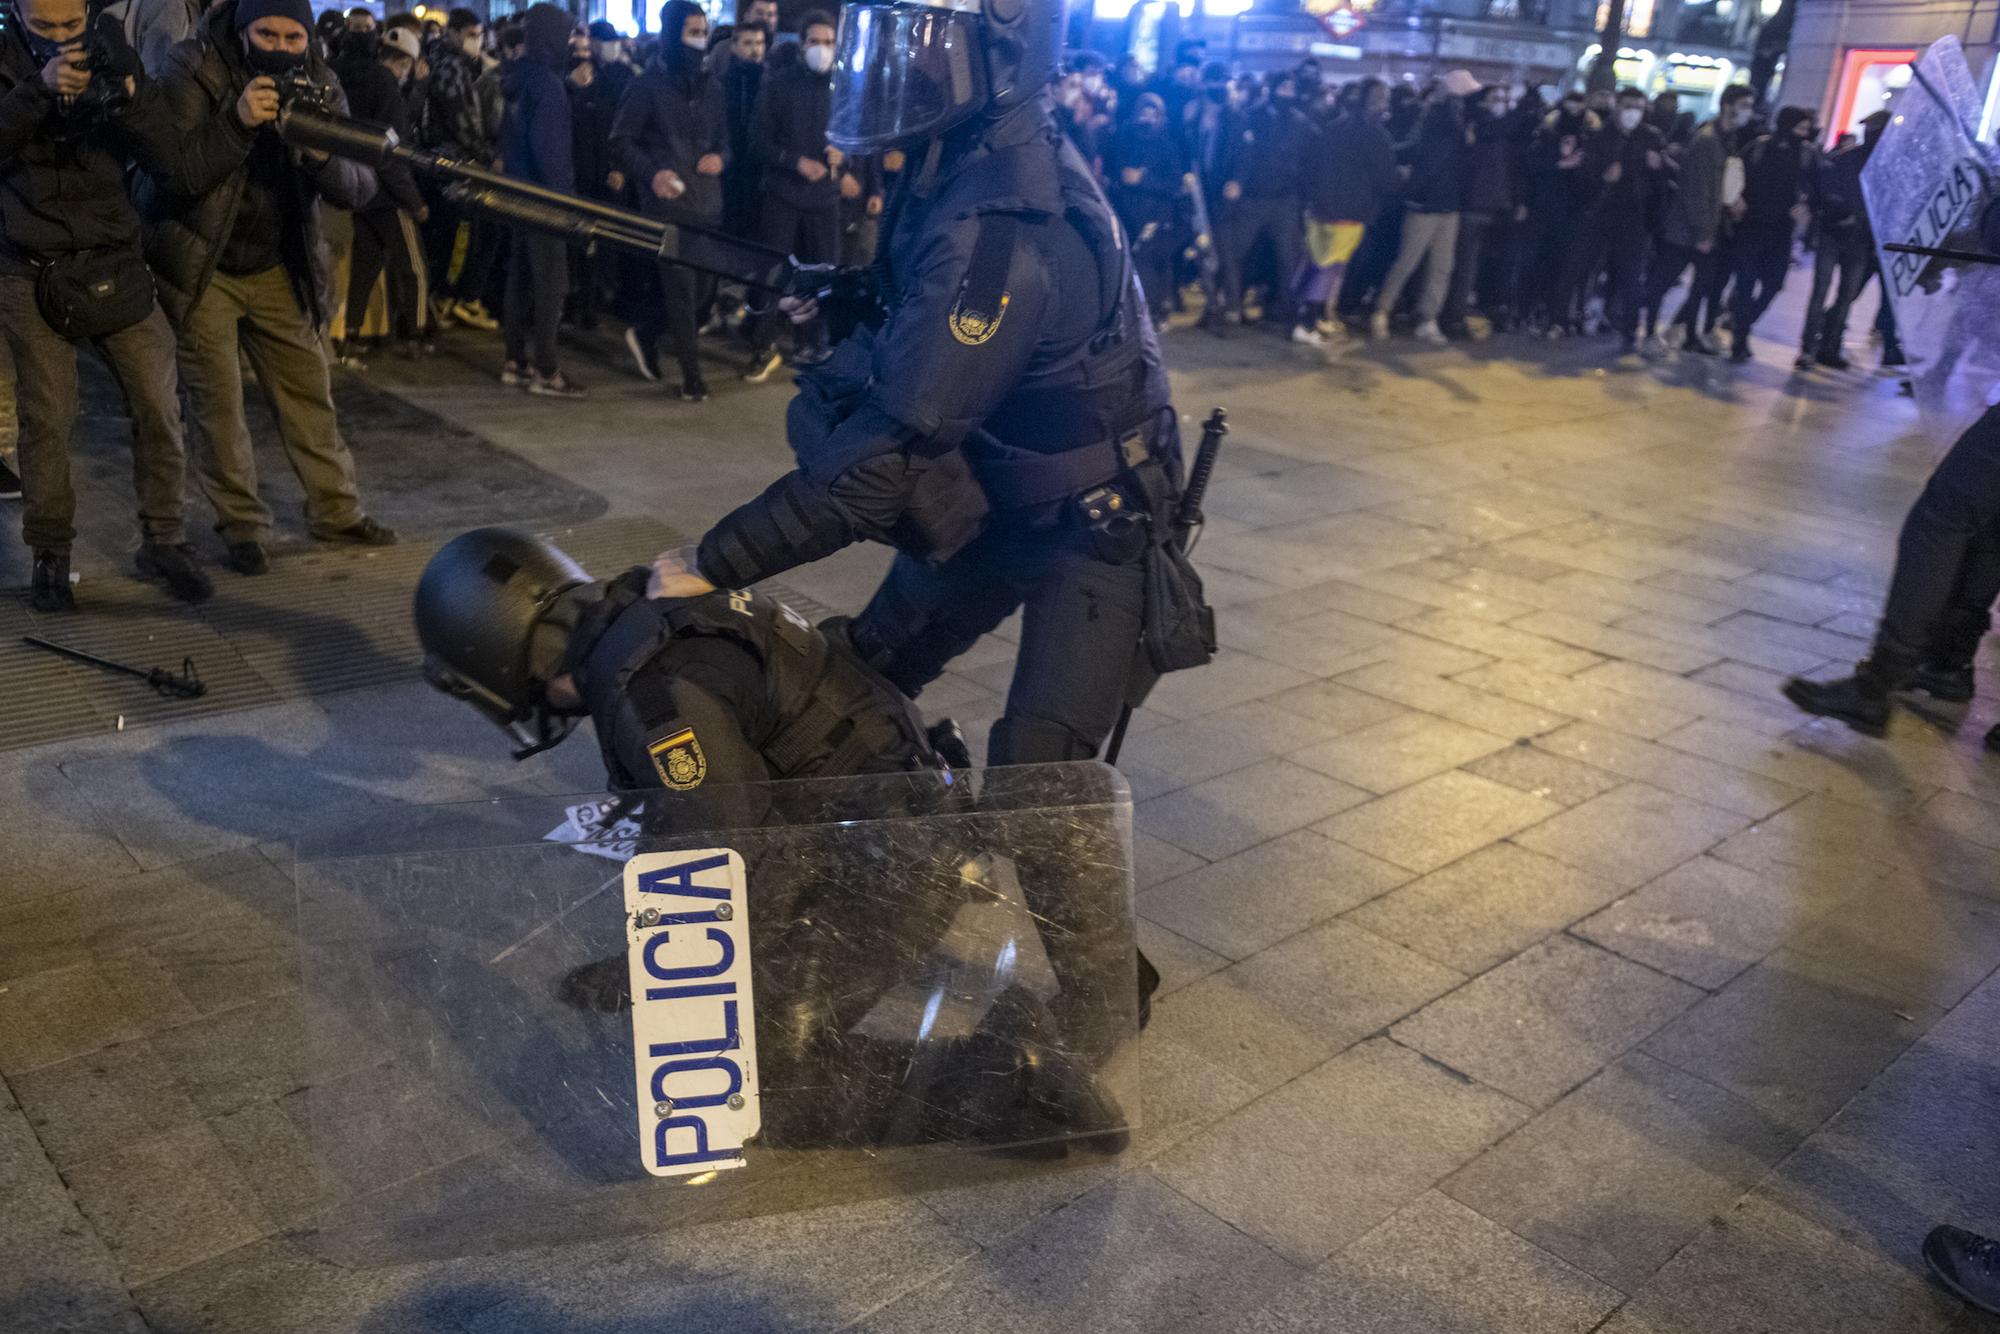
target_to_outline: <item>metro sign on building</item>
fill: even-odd
[[[1347,38],[1366,24],[1366,14],[1374,8],[1376,0],[1305,0],[1305,8],[1331,36],[1338,40]]]

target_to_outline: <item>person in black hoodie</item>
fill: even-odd
[[[353,240],[343,322],[345,339],[350,345],[363,325],[377,280],[386,274],[390,330],[405,360],[419,356],[418,279],[403,214],[419,225],[427,221],[430,213],[406,163],[391,161],[376,169],[379,191],[353,214]],[[344,42],[333,69],[346,92],[354,118],[389,127],[402,143],[413,140],[403,86],[416,64],[418,40],[408,28],[400,27],[377,33],[357,33]]]
[[[1166,103],[1155,93],[1141,93],[1135,114],[1112,137],[1105,163],[1109,199],[1128,237],[1143,290],[1156,326],[1164,326],[1174,296],[1173,266],[1177,251],[1177,221],[1182,171],[1176,141],[1168,130]]]
[[[1276,276],[1265,302],[1265,319],[1290,322],[1291,288],[1299,269],[1303,242],[1304,165],[1313,155],[1317,131],[1298,105],[1296,76],[1288,70],[1273,75],[1267,100],[1247,118],[1233,172],[1223,185],[1223,214],[1216,220],[1227,304],[1233,314],[1241,315],[1244,293],[1244,267],[1258,241],[1268,238],[1274,251]]]
[[[1609,162],[1600,119],[1587,109],[1582,92],[1567,90],[1539,127],[1527,157],[1530,257],[1524,279],[1523,304],[1529,317],[1540,321],[1551,339],[1574,331],[1576,324],[1573,252],[1577,249],[1584,224],[1603,187]]]
[[[639,76],[619,110],[612,131],[612,153],[641,197],[643,211],[655,218],[712,227],[720,223],[723,205],[722,183],[729,152],[726,104],[721,82],[702,66],[708,31],[706,14],[693,0],[668,0],[661,10],[662,43],[650,66]],[[682,374],[681,398],[697,402],[708,395],[697,357],[696,315],[703,298],[696,275],[681,265],[664,263],[658,268],[663,295],[660,309],[642,318],[628,331],[627,342],[643,369],[652,364],[653,346],[663,333]]]
[[[1467,320],[1476,296],[1482,309],[1494,304],[1481,282],[1491,269],[1484,257],[1495,226],[1512,215],[1513,199],[1507,156],[1506,89],[1496,85],[1477,89],[1465,97],[1466,146],[1463,154],[1461,206],[1450,287],[1438,321],[1447,337],[1461,338],[1471,335]]]
[[[722,78],[730,153],[723,178],[725,228],[737,235],[754,236],[761,234],[760,165],[750,138],[752,121],[766,69],[767,56],[774,33],[761,22],[738,23],[732,38],[732,57]]]
[[[523,16],[524,53],[504,66],[501,85],[506,102],[501,138],[501,158],[507,175],[567,193],[575,189],[573,128],[565,75],[569,67],[571,22],[567,12],[544,0],[530,7]],[[505,362],[499,378],[504,385],[524,385],[532,395],[565,398],[580,398],[584,392],[559,369],[556,335],[568,286],[568,259],[563,238],[519,228],[513,234],[504,301]]]
[[[1863,120],[1863,140],[1834,152],[1821,168],[1815,215],[1816,227],[1814,277],[1796,370],[1810,370],[1815,364],[1838,370],[1849,369],[1842,347],[1850,309],[1875,265],[1874,240],[1860,185],[1861,174],[1890,118],[1887,110],[1878,110]],[[1834,301],[1826,304],[1828,290],[1835,289]],[[1839,276],[1837,290],[1832,282],[1837,267]]]
[[[1398,159],[1409,169],[1403,192],[1405,208],[1399,251],[1377,296],[1369,330],[1374,338],[1388,337],[1390,317],[1406,283],[1422,267],[1426,280],[1417,301],[1417,339],[1436,344],[1446,340],[1437,321],[1450,286],[1463,190],[1466,135],[1461,100],[1479,87],[1467,70],[1453,70],[1431,90],[1413,136],[1398,148]]]
[[[1609,161],[1602,176],[1604,185],[1589,220],[1588,237],[1581,250],[1593,272],[1600,263],[1606,276],[1606,314],[1620,341],[1619,356],[1636,355],[1639,315],[1646,298],[1645,267],[1649,241],[1648,222],[1665,170],[1665,138],[1656,127],[1646,121],[1646,98],[1641,90],[1629,86],[1619,90],[1611,123],[1602,132]]]
[[[1778,112],[1774,131],[1753,141],[1744,154],[1743,212],[1736,225],[1732,255],[1734,277],[1731,360],[1741,363],[1751,359],[1749,333],[1783,285],[1791,263],[1793,241],[1799,227],[1811,218],[1811,203],[1817,196],[1819,154],[1814,142],[1814,113],[1802,107],[1784,107]]]
[[[1396,148],[1384,128],[1389,94],[1382,80],[1370,77],[1357,81],[1344,106],[1317,142],[1318,154],[1309,171],[1308,243],[1314,267],[1301,289],[1301,308],[1293,335],[1294,341],[1312,343],[1343,330],[1329,308],[1338,294],[1345,269],[1365,240],[1368,228],[1397,187]]]
[[[815,9],[801,19],[798,61],[766,72],[749,135],[762,164],[762,243],[789,253],[804,263],[832,262],[837,258],[839,237],[839,188],[836,176],[844,157],[825,140],[832,95],[831,78],[836,28],[830,15]],[[789,322],[775,310],[757,320],[753,332],[754,350],[742,378],[761,384],[783,364],[774,344]]]

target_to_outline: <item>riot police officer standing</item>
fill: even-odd
[[[1046,90],[1063,40],[1063,0],[869,0],[843,10],[828,140],[852,156],[900,150],[909,162],[887,212],[881,258],[882,310],[801,375],[787,425],[800,466],[714,525],[694,552],[668,553],[656,568],[670,592],[744,587],[863,539],[893,544],[899,554],[883,585],[847,630],[854,649],[912,697],[951,661],[1018,608],[1026,612],[1012,689],[988,744],[991,765],[1083,759],[1096,755],[1134,691],[1151,554],[1168,539],[1180,472],[1177,428],[1158,347],[1122,232],[1090,170],[1056,127]]]

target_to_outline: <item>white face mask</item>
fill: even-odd
[[[461,50],[467,57],[476,59],[481,56],[483,48],[481,38],[468,35],[460,40],[459,45]]]
[[[1740,129],[1748,124],[1753,114],[1752,108],[1746,107],[1740,107],[1732,110],[1728,117],[1729,126],[1733,129]]]
[[[1625,108],[1618,111],[1618,123],[1621,129],[1629,133],[1637,128],[1641,122],[1644,113],[1639,109],[1633,108]]]
[[[682,38],[683,45],[689,49],[696,51],[706,51],[708,44],[708,36],[706,32],[696,34],[684,34]]]
[[[830,70],[834,61],[834,52],[831,46],[820,44],[805,46],[803,54],[804,63],[811,72],[818,74],[823,74]]]

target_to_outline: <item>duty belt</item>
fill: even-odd
[[[976,475],[995,509],[1026,508],[1055,501],[1116,480],[1149,460],[1148,425],[1139,425],[1108,441],[1052,454],[1042,454],[1002,444],[983,432],[968,441],[967,453]]]

